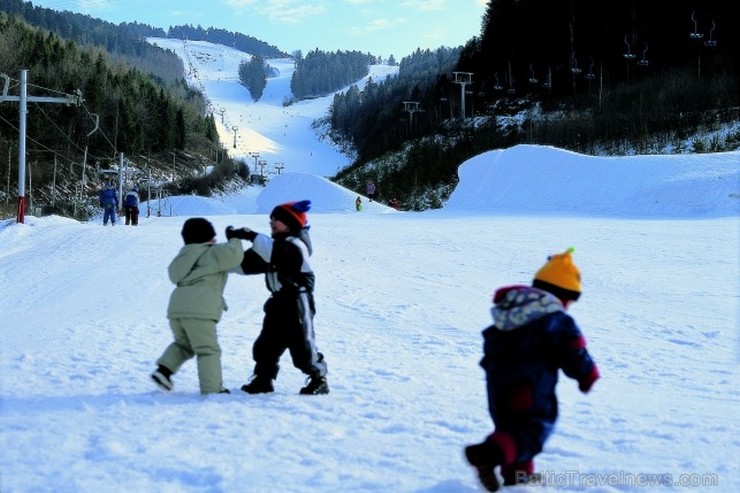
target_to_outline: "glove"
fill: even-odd
[[[257,233],[247,228],[234,229],[233,226],[227,226],[225,234],[227,239],[236,238],[251,241],[253,241],[257,234]]]

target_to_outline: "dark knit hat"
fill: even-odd
[[[213,239],[216,235],[215,230],[210,222],[203,218],[191,218],[186,220],[181,233],[185,244],[206,243]]]
[[[532,286],[546,291],[563,300],[577,300],[581,293],[581,278],[579,270],[573,262],[571,255],[574,251],[572,247],[565,252],[550,256],[547,263],[536,273]]]
[[[285,224],[291,231],[297,231],[307,227],[307,217],[306,212],[310,210],[311,203],[310,200],[301,200],[303,201],[285,203],[277,206],[273,209],[270,215],[272,219],[278,220]]]

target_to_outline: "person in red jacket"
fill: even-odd
[[[579,298],[581,291],[580,273],[572,259],[573,248],[552,256],[536,274],[532,286],[509,286],[498,289],[494,295],[492,308],[493,324],[483,331],[484,355],[480,363],[486,373],[488,406],[495,430],[483,442],[465,447],[465,458],[476,470],[483,486],[490,491],[498,491],[500,484],[495,470],[499,467],[504,485],[522,484],[530,480],[534,473],[534,457],[541,452],[545,442],[553,430],[558,414],[558,405],[555,391],[560,369],[567,376],[577,381],[581,391],[587,393],[599,376],[599,371],[587,350],[585,339],[573,319],[565,312],[571,304]]]

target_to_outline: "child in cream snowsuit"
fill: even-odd
[[[571,257],[572,250],[551,256],[548,262],[537,273],[531,286],[510,286],[499,289],[494,295],[492,313],[494,324],[484,330],[484,356],[480,363],[486,373],[489,412],[496,429],[481,443],[466,447],[465,454],[469,463],[476,468],[482,484],[490,491],[496,491],[500,485],[494,469],[500,467],[505,486],[524,483],[534,474],[533,458],[542,451],[543,446],[552,431],[558,415],[558,406],[555,391],[560,368],[569,377],[577,381],[582,392],[587,393],[599,376],[598,369],[588,353],[585,340],[572,318],[565,313],[570,304],[579,298],[581,290],[580,274]]]
[[[227,307],[223,295],[229,271],[237,267],[241,263],[244,251],[240,240],[236,238],[229,239],[227,243],[216,244],[216,234],[211,223],[202,218],[191,218],[184,223],[182,234],[185,244],[168,267],[169,278],[177,286],[171,295],[167,314],[174,339],[157,362],[159,368],[150,376],[161,389],[168,391],[173,389],[172,375],[178,371],[184,362],[196,356],[201,394],[228,393],[222,384],[221,351],[217,337],[216,326]]]

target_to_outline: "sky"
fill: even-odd
[[[414,52],[417,48],[433,50],[441,46],[454,47],[462,45],[480,33],[482,18],[487,2],[483,0],[214,0],[205,2],[200,0],[34,0],[33,5],[81,13],[115,23],[135,21],[167,30],[171,25],[188,25],[219,28],[252,36],[289,53],[299,48],[304,53],[317,48],[324,51],[355,50],[386,58],[392,55],[398,60]]]
[[[545,486],[508,488],[509,493],[556,492],[740,491],[738,408],[740,404],[740,167],[740,151],[702,155],[590,157],[549,147],[524,145],[484,153],[460,164],[459,183],[441,211],[399,212],[365,198],[362,212],[354,211],[355,193],[327,181],[322,163],[271,176],[267,187],[248,187],[215,197],[173,196],[143,204],[139,227],[103,226],[100,215],[85,223],[56,216],[0,220],[0,490],[4,493],[83,493],[144,491],[154,493],[308,493],[471,493],[483,490],[463,457],[463,446],[479,441],[492,431],[481,368],[482,330],[490,324],[491,295],[500,286],[529,283],[548,255],[575,247],[574,260],[582,272],[583,295],[569,310],[583,332],[602,376],[587,396],[563,375],[558,386],[560,416],[554,432],[535,461]],[[263,277],[230,275],[224,295],[229,307],[218,326],[225,385],[233,394],[200,397],[193,360],[176,373],[173,393],[163,393],[148,379],[157,359],[171,339],[165,312],[171,289],[166,267],[181,247],[180,229],[187,217],[202,216],[213,222],[220,242],[228,224],[268,232],[268,213],[276,203],[312,199],[309,221],[314,253],[310,260],[317,277],[315,326],[318,347],[328,361],[329,396],[298,396],[305,379],[284,354],[274,394],[251,396],[237,390],[252,374],[251,347],[259,332],[266,293]],[[289,146],[320,154],[326,143],[296,127]],[[286,116],[265,110],[252,124],[256,135],[268,135]],[[207,92],[213,103],[237,111],[244,102],[238,92]],[[327,107],[302,107],[301,118],[320,117]]]

